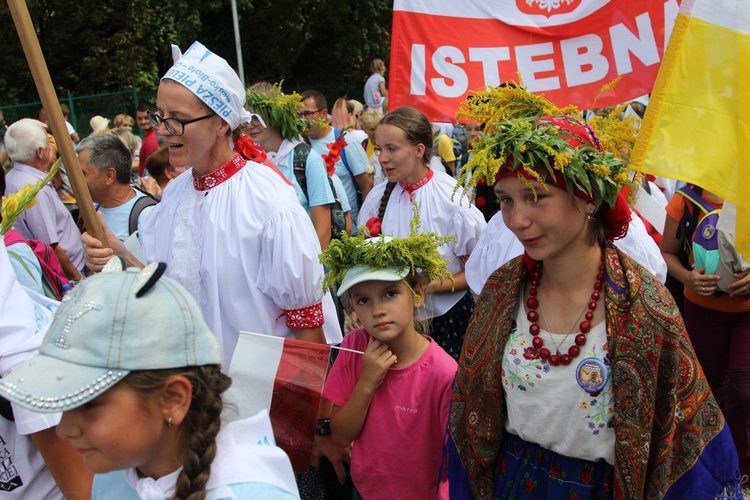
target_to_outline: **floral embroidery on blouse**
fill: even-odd
[[[540,358],[538,350],[519,334],[515,320],[508,339],[509,347],[507,369],[505,362],[501,373],[506,391],[516,389],[522,391],[528,391],[551,370],[547,360]],[[602,430],[613,427],[614,397],[610,382],[596,397],[581,390],[581,402],[578,407],[582,410],[582,420],[593,435],[598,435]],[[581,353],[580,359],[593,358],[602,360],[605,366],[609,367],[608,344],[598,346],[594,344],[585,352]]]
[[[228,180],[245,166],[246,160],[239,154],[236,152],[232,159],[226,164],[220,168],[212,172],[201,177],[196,176],[194,169],[193,172],[193,184],[195,189],[199,191],[206,191],[211,189]]]
[[[314,305],[302,308],[285,310],[284,314],[287,316],[286,324],[290,328],[316,328],[322,326],[324,322],[322,302],[319,302]]]
[[[601,393],[595,396],[589,394],[580,405],[581,410],[585,413],[584,418],[587,422],[587,426],[593,435],[597,435],[606,428],[612,428],[614,425],[613,419],[614,409],[614,395],[611,389],[611,381]],[[610,367],[610,362],[608,352],[608,344],[606,343],[599,348],[594,344],[588,352],[581,354],[585,358],[592,357],[600,359],[604,362],[605,366]]]
[[[540,358],[538,350],[532,346],[523,339],[518,340],[520,336],[517,329],[517,323],[514,321],[513,326],[508,342],[512,346],[518,345],[520,347],[514,347],[510,349],[508,354],[512,361],[508,365],[508,370],[503,369],[502,374],[506,390],[517,388],[522,391],[526,391],[530,387],[534,387],[536,379],[542,379],[542,374],[549,372],[550,366],[547,361]]]

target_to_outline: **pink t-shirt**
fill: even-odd
[[[428,338],[431,344],[419,359],[406,368],[390,370],[374,394],[362,431],[353,444],[351,472],[355,486],[364,499],[375,498],[449,498],[447,477],[443,478],[438,491],[436,487],[441,467],[443,443],[450,410],[453,381],[458,365],[438,344]],[[346,403],[363,371],[361,355],[341,350],[323,388],[323,396],[340,407]],[[369,336],[364,329],[357,329],[345,336],[341,347],[364,351],[369,341]]]

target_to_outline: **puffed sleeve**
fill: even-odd
[[[318,257],[321,251],[319,242],[310,219],[300,205],[289,205],[286,209],[278,211],[264,222],[258,285],[261,292],[270,297],[287,315],[287,325],[291,328],[313,328],[323,325],[322,301],[323,297],[322,282],[324,271]]]
[[[666,282],[667,270],[667,265],[658,246],[652,237],[648,233],[644,224],[638,215],[634,214],[630,221],[628,231],[625,237],[614,241],[614,245],[616,246],[630,257],[649,271],[662,283]]]
[[[481,237],[486,227],[486,222],[481,212],[474,206],[468,203],[464,203],[455,210],[451,218],[451,222],[450,234],[455,235],[457,240],[453,247],[453,253],[465,262],[471,254]]]
[[[490,219],[478,243],[473,250],[465,265],[465,270],[467,282],[474,293],[479,295],[489,275],[511,259],[523,253],[523,246],[513,233],[505,225],[500,211]]]

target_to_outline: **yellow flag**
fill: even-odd
[[[631,158],[632,169],[693,183],[737,205],[735,244],[738,251],[750,261],[750,0],[683,0]]]

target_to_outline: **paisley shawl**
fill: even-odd
[[[615,438],[615,461],[612,497],[627,499],[679,497],[687,492],[716,491],[713,495],[739,490],[736,453],[719,408],[713,397],[688,339],[681,316],[667,289],[643,268],[610,244],[605,249],[606,275],[605,295],[606,327],[613,378]],[[452,454],[460,458],[461,487],[467,492],[469,484],[475,498],[484,499],[493,496],[495,466],[504,433],[506,411],[501,375],[502,356],[517,310],[521,283],[526,277],[526,268],[520,256],[493,273],[482,291],[466,334],[455,385],[450,420]]]

